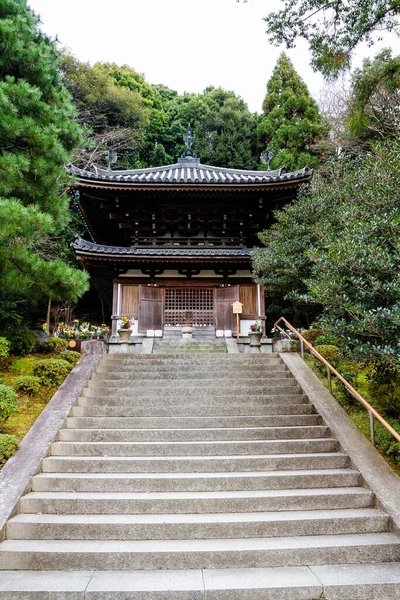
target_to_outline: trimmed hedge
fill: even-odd
[[[2,464],[11,456],[12,456],[18,447],[18,441],[16,437],[12,435],[4,434],[0,434],[0,464]]]
[[[50,386],[59,386],[72,369],[72,365],[67,361],[60,359],[44,359],[36,362],[33,367],[33,372],[35,376],[39,378],[41,383]]]
[[[61,353],[60,352],[59,358],[65,360],[71,364],[73,366],[75,366],[80,359],[82,355],[78,352],[72,350],[68,350]]]
[[[17,396],[15,392],[11,387],[1,384],[0,385],[0,423],[5,420],[9,417],[13,415],[16,409],[18,404],[18,400]]]
[[[68,342],[63,339],[55,337],[51,337],[43,341],[40,347],[41,352],[46,353],[58,354],[64,351],[68,348]]]
[[[309,329],[302,333],[302,335],[306,341],[307,341],[312,344],[314,344],[315,340],[319,337],[323,336],[323,331],[320,329]]]
[[[11,353],[20,356],[25,356],[31,352],[34,348],[36,344],[36,337],[35,333],[29,330],[16,330],[7,335],[11,345]]]
[[[340,350],[337,346],[329,345],[321,345],[316,348],[317,352],[326,360],[330,363],[332,367],[336,368],[341,361],[341,357]],[[315,359],[317,364],[320,365],[325,370],[325,366],[317,359]]]
[[[41,383],[39,378],[35,376],[31,376],[27,375],[28,376],[20,376],[15,379],[15,389],[18,391],[28,395],[32,395],[37,393],[39,391]]]

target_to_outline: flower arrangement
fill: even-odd
[[[109,336],[110,330],[104,323],[100,326],[93,326],[88,322],[83,322],[80,325],[78,320],[74,320],[72,325],[66,324],[60,322],[57,329],[54,333],[54,336],[59,338],[68,340],[73,339],[85,340],[97,338],[102,338],[107,340]]]
[[[133,325],[135,320],[134,318],[130,318],[126,316],[123,316],[122,318],[122,322],[120,326],[120,329],[130,329]]]
[[[250,325],[249,330],[250,333],[262,333],[261,320],[258,318],[257,318],[254,324]]]

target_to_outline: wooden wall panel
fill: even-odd
[[[139,285],[139,309],[138,324],[139,332],[144,333],[149,329],[163,329],[163,298],[164,296],[162,288],[153,287],[144,285]]]
[[[257,306],[257,285],[240,285],[239,295],[239,299],[243,306],[243,314],[254,315],[258,315]]]
[[[232,304],[239,299],[239,285],[215,289],[215,329],[236,331],[236,317],[233,313]]]
[[[139,301],[139,285],[121,285],[121,291],[122,295],[121,304],[121,314],[125,315],[129,314],[133,314],[137,315],[138,311]]]

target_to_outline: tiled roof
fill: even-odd
[[[66,167],[67,171],[82,180],[88,180],[107,183],[124,184],[215,184],[229,185],[246,184],[280,183],[292,181],[300,181],[309,178],[312,172],[309,167],[286,173],[284,169],[264,171],[252,171],[232,169],[217,167],[189,162],[151,168],[130,170],[114,171],[99,168],[95,165],[91,166],[90,170],[83,170],[71,164]]]
[[[78,237],[72,245],[74,249],[80,252],[85,252],[97,254],[107,254],[137,256],[163,256],[186,257],[197,256],[202,257],[246,256],[249,256],[253,252],[251,248],[194,248],[155,248],[151,247],[147,248],[127,247],[111,246],[98,244],[84,240]]]

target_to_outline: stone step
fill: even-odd
[[[283,375],[290,372],[285,364],[266,365],[260,364],[256,364],[249,369],[249,366],[233,365],[228,365],[222,369],[217,366],[210,364],[202,366],[197,365],[188,369],[183,369],[178,366],[159,366],[155,367],[151,365],[143,364],[134,365],[134,368],[127,366],[120,366],[112,364],[105,366],[101,363],[95,370],[94,377],[114,379],[135,378],[133,379],[146,378],[150,375],[156,379],[162,379],[167,375],[171,373],[177,378],[185,379],[188,378],[201,378],[205,375],[214,375],[219,378],[242,377],[253,377],[263,376],[267,377],[271,374],[272,376]]]
[[[193,417],[239,417],[243,416],[262,417],[289,415],[315,415],[315,409],[313,405],[304,402],[289,404],[258,404],[248,403],[223,405],[214,403],[200,404],[196,403],[180,402],[165,406],[144,404],[139,406],[119,405],[112,406],[102,405],[91,405],[85,406],[75,405],[70,412],[70,416],[77,417],[171,417],[175,423],[175,418],[182,418],[189,414]]]
[[[213,385],[206,385],[200,389],[198,382],[191,385],[179,385],[175,384],[171,386],[156,382],[152,385],[143,385],[115,384],[108,387],[104,386],[100,383],[83,389],[81,395],[85,396],[110,397],[110,398],[124,396],[133,398],[142,397],[154,398],[162,394],[163,397],[181,397],[189,394],[198,398],[209,396],[221,398],[241,396],[250,397],[265,395],[274,397],[278,397],[285,394],[302,394],[301,388],[296,382],[296,380],[284,379],[279,385],[257,384],[246,385],[241,383],[236,385],[232,383],[221,386],[213,381]]]
[[[145,493],[93,492],[31,492],[20,498],[20,513],[79,514],[154,514],[177,513],[212,513],[239,512],[257,512],[338,509],[364,508],[371,507],[373,502],[373,493],[362,487],[332,488],[285,490],[230,491],[207,492],[149,492]]]
[[[362,563],[400,561],[400,539],[397,535],[389,533],[373,533],[371,534],[353,534],[338,536],[313,536],[266,538],[202,540],[125,541],[37,540],[6,540],[2,545],[0,553],[0,569],[5,570],[11,569],[38,570],[60,569],[67,570],[107,569],[112,570],[151,569],[240,568],[290,566],[300,566],[314,564],[325,565],[335,563]]]
[[[312,600],[324,596],[325,600],[399,600],[400,562],[375,564],[339,564],[323,566],[234,569],[215,569],[115,571],[44,571],[40,572],[26,571],[3,571],[0,580],[0,600],[50,600],[103,600],[164,600],[168,599],[191,600],[224,600],[248,598],[252,600]]]
[[[149,442],[222,441],[285,439],[307,439],[329,437],[330,431],[327,426],[318,426],[298,427],[285,427],[219,428],[186,429],[182,428],[156,429],[82,429],[62,429],[57,437],[58,441],[77,442]]]
[[[149,411],[153,407],[166,407],[173,406],[181,408],[180,413],[184,416],[191,413],[191,408],[196,407],[199,409],[209,407],[217,408],[225,406],[248,405],[261,405],[259,406],[290,404],[303,404],[308,403],[308,397],[299,393],[275,395],[246,396],[242,394],[231,394],[225,397],[216,395],[208,391],[188,394],[170,392],[166,393],[160,392],[156,395],[152,395],[143,393],[137,393],[137,399],[134,394],[112,394],[99,396],[97,392],[90,391],[86,393],[78,399],[78,406],[86,406],[107,407],[119,406],[123,408],[133,408],[136,410],[147,406]],[[182,398],[189,398],[183,402]]]
[[[90,379],[87,387],[98,389],[127,389],[131,390],[133,385],[137,389],[152,389],[157,390],[161,388],[165,390],[172,388],[191,390],[197,388],[199,384],[199,380],[193,377],[183,378],[178,378],[173,374],[168,374],[163,378],[153,378],[149,373],[148,377],[142,377],[137,379],[119,378],[100,378],[96,376]],[[296,380],[289,374],[284,373],[278,376],[259,376],[255,381],[254,376],[243,376],[219,378],[217,386],[215,378],[205,377],[201,379],[201,384],[202,388],[221,388],[221,384],[224,388],[235,390],[237,387],[242,388],[274,387],[276,388],[292,386],[298,387]]]
[[[135,457],[152,456],[157,457],[180,456],[222,456],[245,455],[292,454],[325,452],[334,452],[338,450],[338,443],[335,439],[325,438],[317,439],[287,440],[274,440],[237,441],[169,442],[53,442],[50,452],[52,456],[107,456],[120,457],[126,456]]]
[[[228,354],[215,356],[213,355],[191,355],[189,354],[183,355],[179,353],[175,356],[168,353],[165,356],[148,354],[144,355],[134,354],[106,354],[102,356],[101,361],[103,363],[115,362],[119,364],[143,363],[147,362],[150,364],[163,365],[177,363],[183,364],[188,363],[196,363],[201,364],[208,363],[219,364],[223,365],[232,363],[248,364],[253,364],[258,361],[264,364],[274,364],[282,362],[279,353],[257,354]]]
[[[154,492],[177,491],[227,491],[281,489],[306,489],[341,487],[354,487],[362,485],[361,477],[358,472],[349,468],[345,469],[298,470],[278,472],[274,471],[209,473],[57,473],[42,473],[33,477],[32,484],[32,491],[60,492]]]
[[[387,532],[389,528],[389,516],[375,509],[359,509],[357,510],[333,510],[281,512],[195,514],[129,515],[82,515],[20,514],[10,520],[7,526],[7,539],[48,540],[176,540],[232,538],[252,538],[338,535]]]
[[[204,472],[261,471],[331,469],[348,467],[349,459],[346,454],[339,452],[328,452],[330,453],[303,454],[257,455],[235,456],[181,457],[60,457],[53,456],[47,457],[42,462],[43,472],[92,473],[161,473]]]
[[[69,429],[166,429],[191,428],[196,429],[205,428],[239,428],[243,427],[250,428],[273,427],[308,427],[319,426],[323,423],[321,416],[316,414],[283,414],[281,415],[263,416],[187,417],[93,417],[70,417],[66,419],[65,427]],[[304,409],[309,409],[311,405],[304,405]]]

